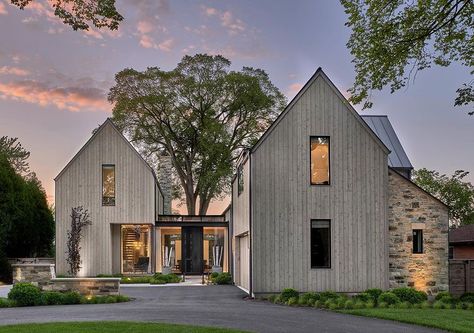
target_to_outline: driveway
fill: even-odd
[[[257,332],[341,332],[362,333],[379,332],[390,333],[413,332],[417,333],[440,332],[436,330],[388,321],[347,315],[316,309],[290,307],[271,304],[267,302],[244,300],[245,294],[239,289],[233,286],[184,286],[180,287],[159,286],[155,287],[120,287],[123,293],[136,299],[128,303],[87,305],[51,306],[0,309],[0,324],[8,324],[30,322],[87,321],[105,320],[110,321],[124,320],[129,321],[143,321],[177,323],[197,325],[225,327]]]

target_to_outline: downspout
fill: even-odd
[[[249,230],[250,238],[249,261],[249,296],[253,298],[253,262],[252,257],[253,249],[252,242],[253,244],[252,223],[252,174],[253,176],[252,167],[251,150],[249,150],[248,163],[249,161]]]

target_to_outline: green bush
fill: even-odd
[[[123,284],[133,284],[146,283],[150,283],[150,280],[154,277],[150,276],[124,276],[123,278],[122,276],[120,283]]]
[[[440,301],[435,301],[433,304],[433,308],[436,309],[446,309],[450,307],[449,305]]]
[[[52,292],[43,292],[41,296],[42,300],[42,302],[41,303],[45,305],[59,305],[64,304],[64,296],[63,294],[59,292],[55,292],[51,291]]]
[[[213,272],[210,274],[210,278],[211,280],[217,278],[217,276],[220,274],[217,272]]]
[[[400,303],[397,305],[397,308],[404,309],[409,309],[413,307],[413,304],[409,302],[405,301]],[[422,304],[420,303],[415,303],[418,304]]]
[[[472,292],[466,292],[468,293],[464,293],[460,298],[459,297],[460,301],[468,303],[473,303],[474,305],[474,293]]]
[[[388,308],[388,304],[385,302],[381,302],[380,300],[380,296],[378,302],[378,307],[381,308]],[[382,294],[381,295],[382,297]]]
[[[126,296],[122,295],[111,295],[107,296],[92,296],[82,297],[81,299],[81,303],[86,304],[98,304],[111,303],[115,303],[126,302],[130,300],[130,298]]]
[[[444,296],[438,299],[437,301],[441,302],[445,304],[453,304],[457,303],[457,300],[450,295],[445,295],[447,296]]]
[[[432,304],[429,302],[427,301],[425,301],[421,303],[420,306],[423,309],[427,309],[432,307]]]
[[[426,300],[427,300],[427,294],[421,291],[416,290],[412,288],[404,287],[400,288],[396,288],[390,291],[394,294],[403,302],[408,302],[412,304],[420,303]]]
[[[274,300],[275,305],[276,304],[280,304],[282,303],[281,296],[279,295],[277,295]]]
[[[299,296],[299,292],[292,288],[286,288],[281,292],[280,297],[281,301],[284,303],[288,302],[289,299],[293,297],[298,298]]]
[[[355,302],[354,305],[354,309],[362,309],[366,307],[366,304],[363,302],[359,300]]]
[[[298,305],[298,298],[296,297],[290,297],[287,302],[286,304],[291,306],[294,305]]]
[[[219,273],[219,275],[215,279],[215,283],[217,283],[219,285],[227,285],[232,283],[232,278],[230,274],[231,273],[224,272],[223,273]]]
[[[4,308],[17,306],[15,305],[17,304],[13,301],[6,298],[0,298],[0,308]]]
[[[437,301],[441,299],[442,297],[449,296],[451,297],[451,294],[450,293],[446,291],[441,291],[443,292],[439,292],[435,297],[435,301]]]
[[[378,301],[378,303],[384,303],[387,305],[393,305],[399,303],[400,303],[400,299],[397,295],[392,292],[384,292],[379,296]]]
[[[383,292],[383,290],[376,288],[369,288],[371,289],[367,289],[364,293],[369,294],[372,299],[376,303],[379,297]]]
[[[80,304],[81,302],[81,296],[78,292],[74,291],[70,291],[63,294],[63,304]]]
[[[352,300],[347,300],[344,305],[344,308],[347,309],[354,309],[354,301]]]
[[[8,295],[8,299],[15,301],[18,306],[30,306],[41,303],[41,292],[39,288],[35,286],[30,283],[16,283],[10,291]]]
[[[373,300],[372,296],[366,292],[359,294],[354,296],[353,299],[357,301],[368,302]]]
[[[320,298],[323,302],[324,301],[331,299],[336,299],[340,297],[340,295],[335,292],[331,291],[320,292]]]
[[[320,296],[320,295],[314,292],[309,292],[302,294],[300,297],[300,301],[299,303],[303,305],[313,305],[316,300],[319,300]]]

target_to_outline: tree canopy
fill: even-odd
[[[184,56],[175,69],[168,72],[154,66],[142,71],[127,68],[115,76],[116,83],[109,93],[109,100],[114,103],[113,118],[116,123],[147,156],[151,157],[164,154],[170,156],[175,173],[174,185],[176,197],[184,193],[188,214],[196,214],[196,204],[199,203],[198,214],[205,214],[211,200],[218,197],[229,189],[230,179],[234,169],[234,163],[242,149],[251,146],[284,108],[286,101],[282,93],[273,84],[264,70],[245,67],[238,71],[230,71],[230,60],[220,56],[198,54],[194,56]]]
[[[115,0],[51,0],[47,2],[53,7],[55,16],[62,20],[64,24],[71,26],[75,30],[88,30],[91,24],[92,25],[98,28],[106,27],[112,30],[117,30],[123,18],[121,14],[117,12],[115,5]],[[10,0],[12,4],[17,6],[22,10],[32,2],[37,0]]]
[[[377,0],[340,0],[349,18],[346,25],[353,30],[347,45],[354,57],[356,76],[354,86],[349,90],[352,95],[350,101],[356,104],[363,103],[364,108],[372,107],[371,92],[389,86],[392,93],[408,85],[411,79],[415,77],[417,72],[435,65],[447,67],[453,62],[458,62],[469,70],[472,76],[474,72],[474,2],[470,0],[431,0],[417,1],[401,0],[397,1]],[[457,96],[454,102],[456,106],[474,105],[474,79],[457,88]],[[468,114],[473,115],[474,110],[469,110]]]
[[[470,173],[462,170],[456,170],[452,176],[448,176],[435,171],[431,171],[424,168],[414,172],[414,179],[415,183],[425,190],[433,195],[450,207],[450,213],[451,225],[455,227],[470,224],[474,224],[474,186],[469,182],[463,180]]]
[[[27,160],[31,154],[23,148],[20,142],[18,142],[18,138],[10,138],[6,136],[0,137],[0,154],[4,154],[8,161],[17,173],[21,175],[25,175],[29,174],[29,166]]]

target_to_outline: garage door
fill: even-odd
[[[238,282],[239,286],[243,288],[248,291],[250,289],[249,278],[249,253],[250,255],[249,246],[250,246],[249,241],[249,236],[247,235],[242,237],[238,237],[239,242],[238,253],[239,253],[238,258],[238,278],[239,276]]]

